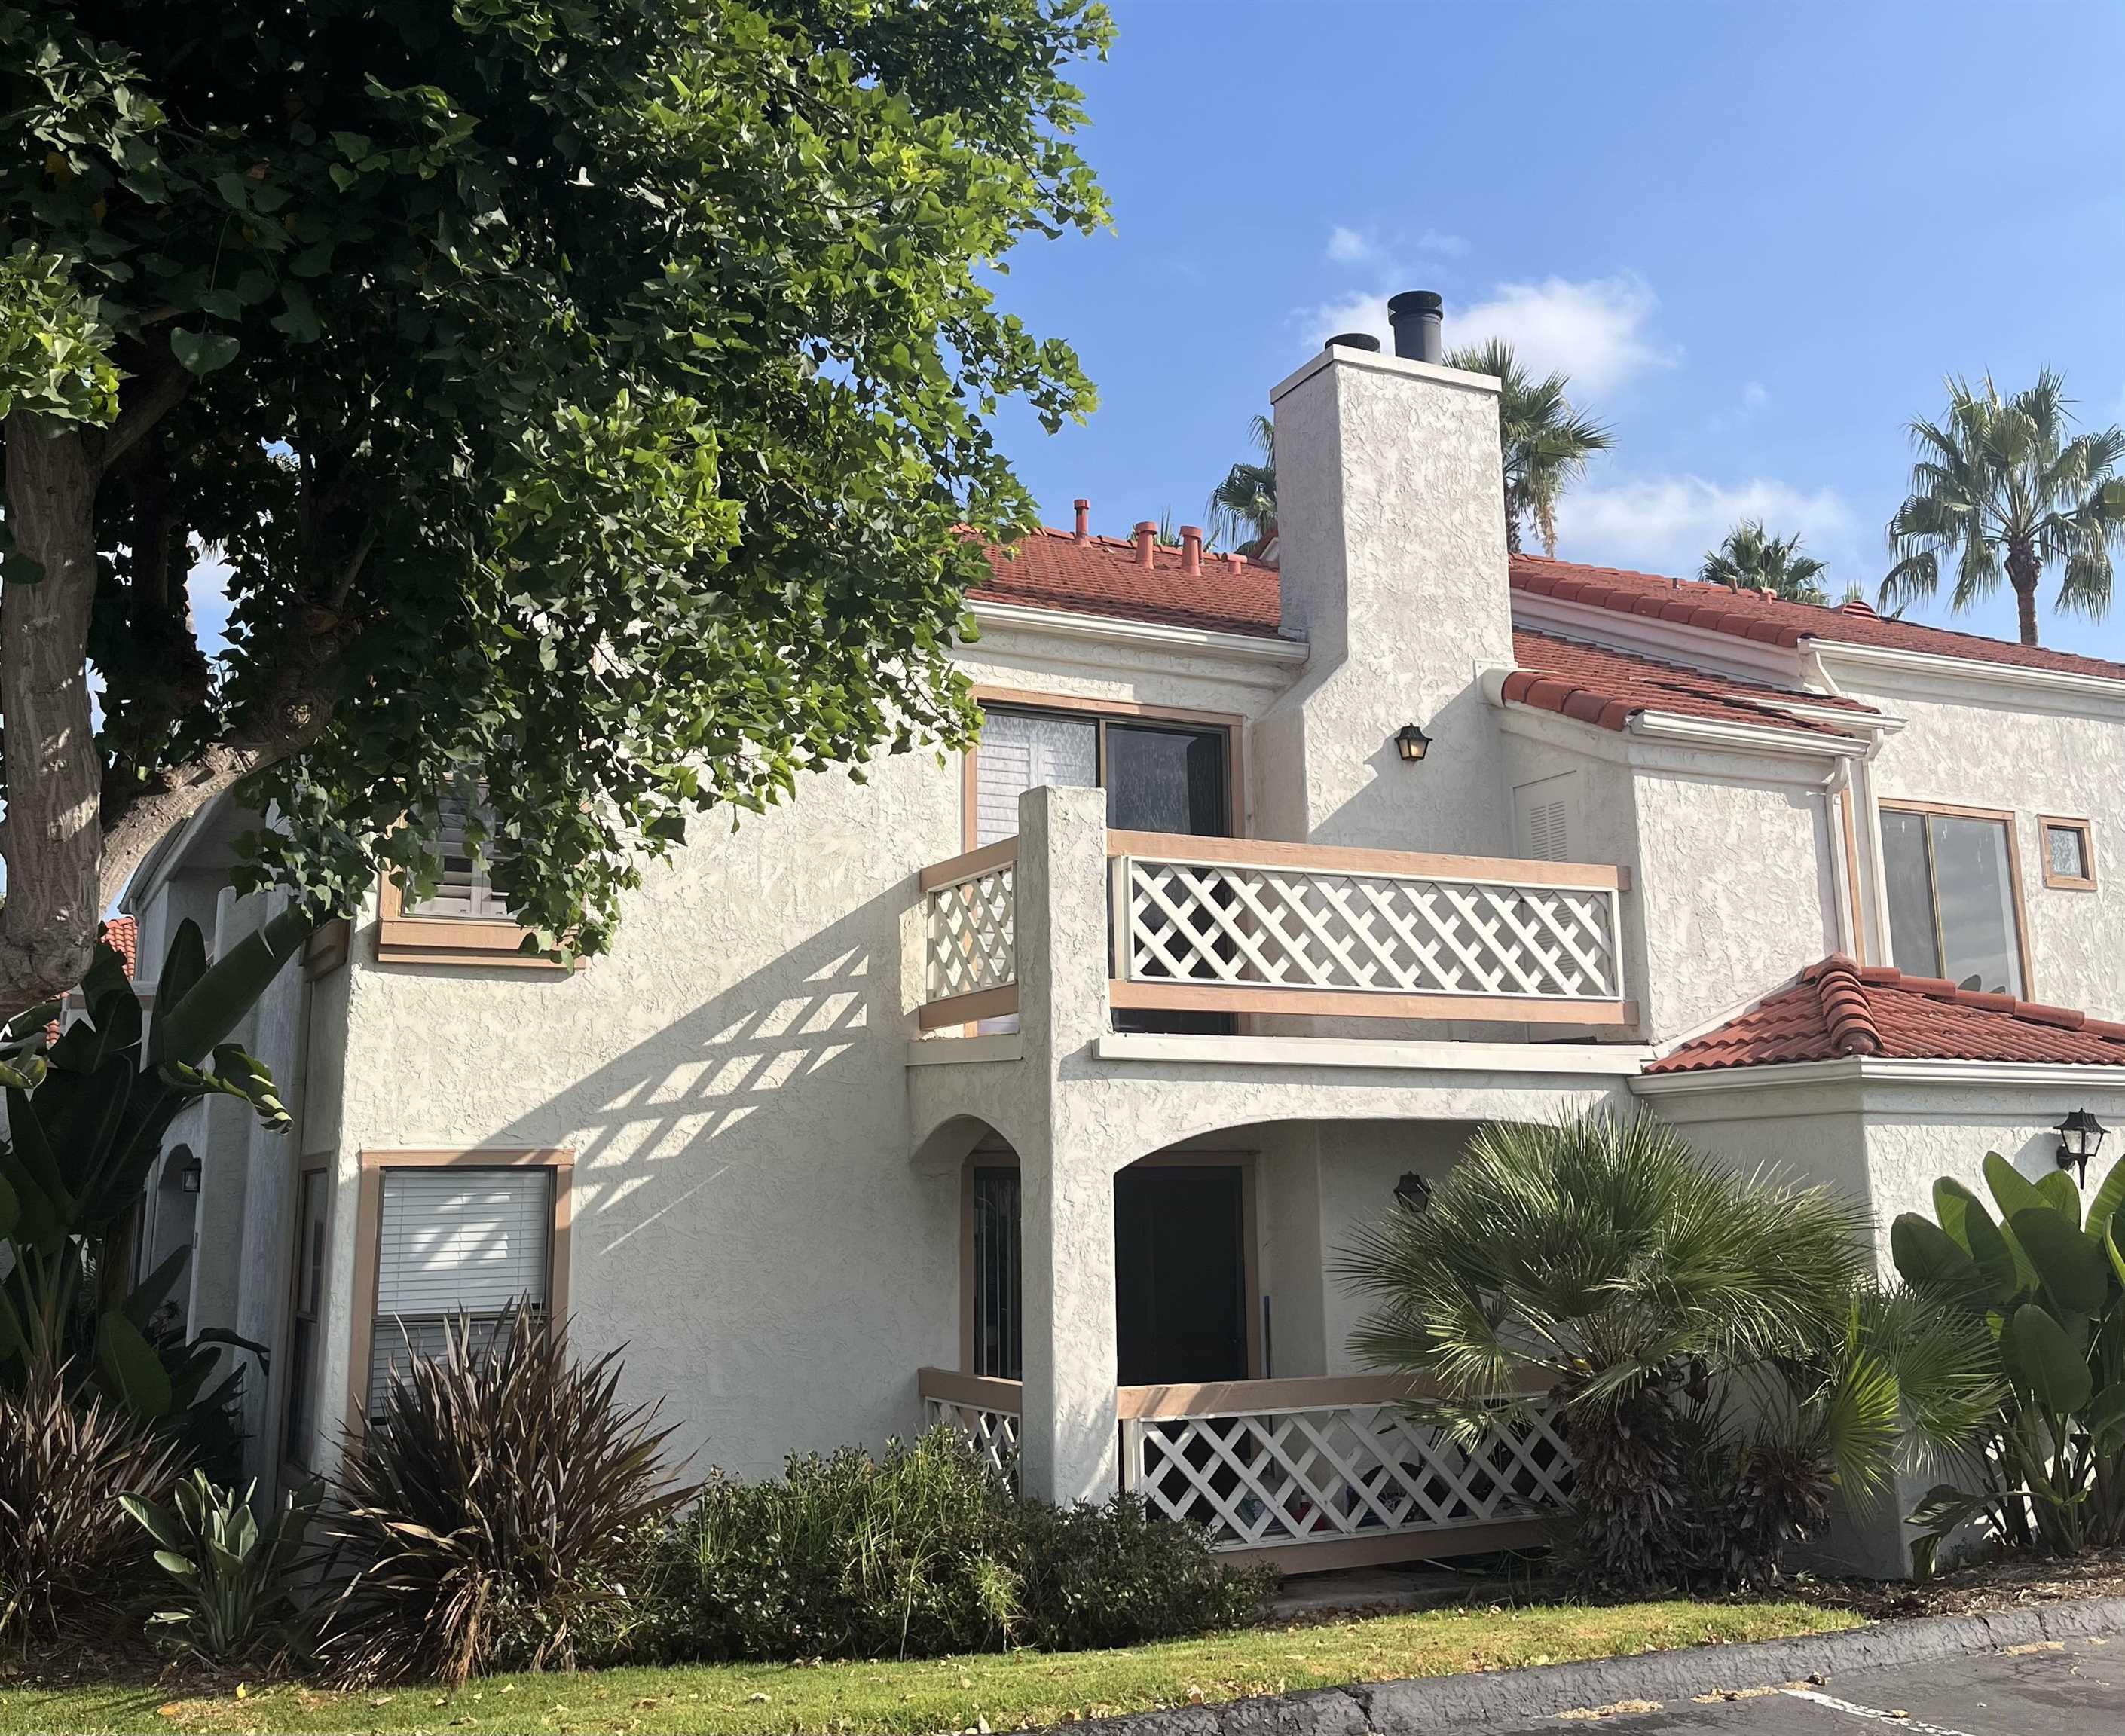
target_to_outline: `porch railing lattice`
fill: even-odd
[[[926,890],[926,1000],[935,1002],[997,989],[1015,983],[1017,976],[1015,943],[1015,862],[1006,860]]]
[[[1204,1527],[1213,1549],[1232,1550],[1442,1531],[1545,1517],[1568,1505],[1573,1465],[1550,1406],[1538,1400],[1497,1414],[1473,1438],[1415,1418],[1402,1404],[1372,1402],[1225,1414],[1124,1418],[1123,1481],[1157,1513]]]
[[[1616,892],[1609,888],[1128,857],[1117,881],[1118,918],[1126,925],[1117,957],[1129,981],[1223,987],[1612,1001],[1623,996]]]

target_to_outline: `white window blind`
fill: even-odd
[[[1091,721],[993,711],[986,716],[976,754],[976,848],[1015,835],[1018,830],[1018,797],[1025,790],[1043,786],[1091,788],[1098,784],[1097,727]]]
[[[1576,806],[1577,774],[1566,773],[1515,788],[1520,852],[1529,859],[1547,861],[1573,860],[1573,811]]]
[[[472,1319],[474,1346],[485,1344],[504,1312],[520,1298],[543,1309],[549,1301],[549,1251],[553,1217],[552,1172],[541,1165],[500,1169],[386,1169],[383,1179],[376,1315],[374,1324],[370,1393],[372,1410],[380,1405],[393,1364],[403,1367],[411,1356],[439,1356],[445,1348],[445,1323],[461,1310]]]
[[[438,841],[443,863],[441,881],[436,893],[417,906],[415,914],[490,920],[507,919],[508,913],[505,905],[490,887],[485,863],[475,859],[467,837],[467,816],[473,805],[466,793],[458,792],[445,795],[440,802],[441,819]]]

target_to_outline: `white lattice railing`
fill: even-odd
[[[925,1029],[1011,1013],[1017,1009],[1015,902],[1016,840],[1014,837],[923,870],[920,882],[925,903],[925,991],[921,1021]]]
[[[992,1466],[1015,1486],[1022,1401],[1021,1383],[931,1368],[918,1370],[918,1389],[924,1405],[926,1427],[946,1423],[967,1434]]]
[[[1115,1004],[1293,1012],[1628,1023],[1620,944],[1619,896],[1628,882],[1623,870],[1600,865],[1435,856],[1116,831],[1110,835],[1114,940],[1112,997]]]
[[[1207,1389],[1122,1389],[1123,1482],[1157,1513],[1204,1527],[1214,1550],[1232,1551],[1407,1539],[1425,1553],[1450,1553],[1442,1534],[1543,1519],[1568,1504],[1572,1463],[1546,1401],[1531,1399],[1524,1410],[1504,1411],[1473,1440],[1412,1417],[1406,1387],[1387,1379],[1329,1379],[1235,1382]]]

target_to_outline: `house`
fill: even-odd
[[[904,1434],[944,1415],[1017,1452],[1026,1488],[1063,1500],[1131,1485],[1234,1548],[1303,1569],[1522,1541],[1569,1475],[1563,1446],[1539,1416],[1471,1447],[1419,1429],[1345,1348],[1357,1310],[1333,1263],[1350,1230],[1444,1173],[1477,1124],[1595,1108],[1656,1113],[1736,1161],[1775,1160],[1855,1193],[1887,1223],[1997,1147],[2033,1175],[2052,1167],[2069,1112],[2125,1121],[2125,666],[1693,582],[1506,552],[1495,382],[1438,365],[1435,319],[1391,355],[1336,342],[1273,388],[1280,502],[1277,564],[1091,534],[1088,513],[995,557],[959,659],[987,714],[979,747],[817,777],[790,803],[652,868],[610,953],[571,971],[528,961],[469,857],[437,901],[409,910],[389,884],[273,988],[249,1033],[296,1110],[296,1132],[276,1140],[221,1099],[191,1108],[170,1141],[203,1166],[191,1319],[272,1343],[271,1376],[249,1395],[263,1471],[318,1468],[450,1309],[489,1318],[518,1293],[571,1315],[583,1346],[624,1348],[626,1390],[656,1400],[697,1464],[765,1474],[788,1452]],[[238,814],[208,812],[143,868],[129,900],[149,966],[186,913],[223,948],[266,914],[226,887]],[[1892,1523],[1854,1541],[1878,1565],[1901,1564]]]

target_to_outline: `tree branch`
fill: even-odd
[[[131,402],[123,403],[119,416],[102,438],[97,459],[99,468],[108,468],[148,434],[189,393],[193,376],[179,365],[158,369],[148,376],[146,386]]]

